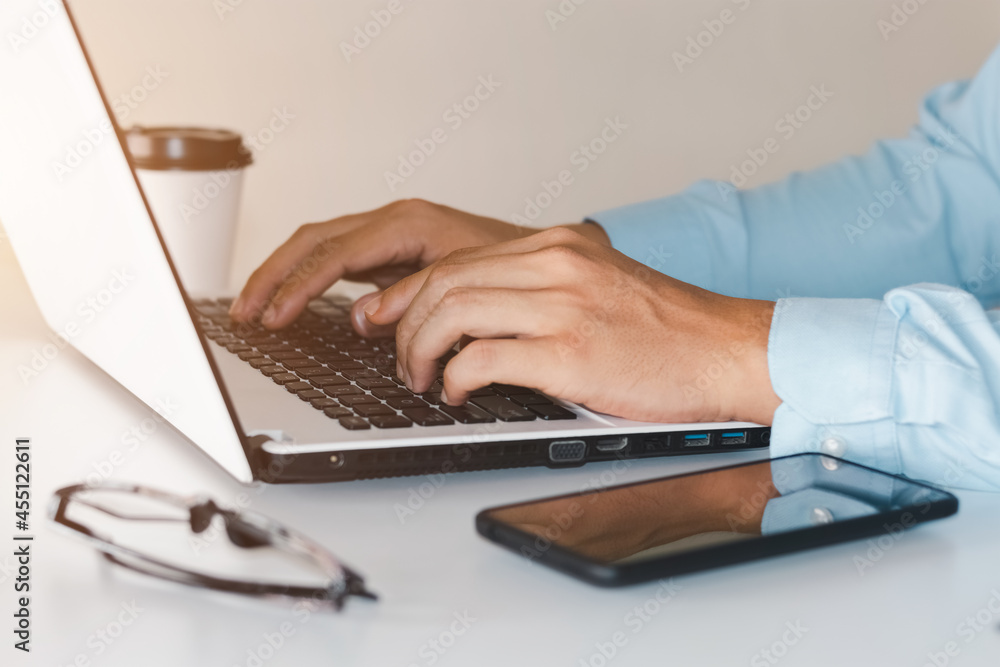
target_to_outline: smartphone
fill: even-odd
[[[487,509],[476,515],[477,530],[484,537],[528,558],[598,586],[622,586],[879,535],[893,536],[920,523],[956,514],[959,502],[954,495],[934,487],[826,455],[802,454],[588,491]]]

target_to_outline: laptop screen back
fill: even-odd
[[[39,3],[34,0],[5,0],[0,9],[0,25],[18,33],[26,18],[36,29],[0,49],[0,218],[43,316],[60,341],[67,341],[170,422],[238,479],[251,482],[251,471],[225,399],[184,302],[183,296],[110,116],[66,10],[58,3]],[[44,21],[32,19],[41,13],[47,17]]]

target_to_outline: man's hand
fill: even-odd
[[[419,200],[405,200],[390,204],[378,210],[302,226],[253,273],[238,299],[232,305],[230,316],[239,321],[259,319],[267,328],[280,328],[292,322],[311,300],[320,295],[337,280],[346,279],[374,283],[383,289],[461,248],[480,246],[528,236],[538,231],[467,213]],[[354,312],[355,325],[365,336],[390,335],[391,329],[376,329],[364,318],[362,309],[369,297],[358,300]],[[585,233],[607,245],[607,237],[598,225],[586,225]]]
[[[369,322],[382,328],[396,324],[398,371],[413,392],[426,392],[435,377],[438,359],[460,340],[473,339],[445,366],[443,399],[451,405],[463,404],[472,390],[494,382],[526,386],[585,405],[592,410],[638,420],[672,422],[741,420],[769,424],[780,401],[771,388],[767,364],[767,341],[774,303],[726,297],[674,280],[572,230],[557,228],[493,245],[459,250],[394,284],[364,307]]]

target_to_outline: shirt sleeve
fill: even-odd
[[[891,290],[883,300],[797,298],[778,300],[772,324],[768,354],[772,386],[783,402],[774,415],[770,451],[774,457],[803,452],[820,452],[945,486],[1000,491],[1000,311],[986,311],[968,292],[942,285],[924,284]]]
[[[950,83],[935,90],[922,104],[919,123],[907,138],[877,142],[865,156],[847,158],[815,171],[794,174],[777,183],[738,192],[729,182],[700,181],[678,195],[610,210],[588,217],[606,230],[615,248],[663,273],[725,295],[773,300],[790,296],[880,298],[890,289],[904,285],[927,282],[969,287],[984,304],[1000,302],[1000,280],[982,281],[978,277],[1000,253],[1000,49],[996,50],[973,81]]]
[[[1000,491],[1000,314],[985,309],[1000,301],[1000,50],[996,51],[973,81],[952,83],[936,89],[923,103],[919,123],[908,138],[878,142],[867,154],[751,190],[737,191],[728,183],[704,181],[675,196],[600,213],[589,218],[605,227],[614,247],[660,271],[715,292],[749,298],[777,299],[768,352],[772,384],[783,403],[775,414],[770,445],[774,456],[817,451],[948,486]]]

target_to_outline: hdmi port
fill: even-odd
[[[597,440],[596,447],[597,451],[602,452],[618,452],[624,450],[628,444],[628,439],[626,435],[621,437],[609,438],[604,438]]]

